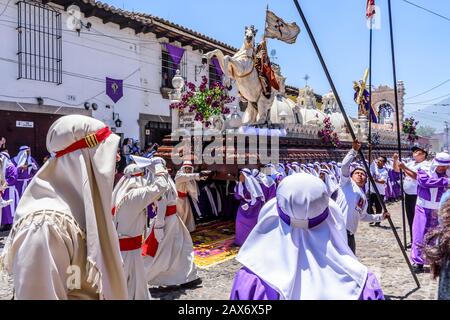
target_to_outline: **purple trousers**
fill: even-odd
[[[411,259],[413,263],[422,265],[426,264],[424,258],[422,254],[421,246],[423,245],[425,234],[434,228],[438,226],[438,210],[428,209],[422,207],[418,205],[416,205],[415,213],[413,223],[412,231],[412,235],[413,241],[411,249]]]

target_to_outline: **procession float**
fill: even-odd
[[[208,87],[206,77],[198,88],[192,83],[185,83],[179,72],[173,79],[174,91],[170,94],[173,133],[165,137],[163,145],[159,147],[157,155],[165,159],[169,167],[175,171],[179,168],[183,160],[191,160],[197,170],[209,170],[215,172],[214,180],[237,180],[239,168],[259,168],[269,163],[285,163],[295,161],[299,163],[341,161],[351,146],[352,138],[333,91],[321,96],[307,85],[303,88],[297,89],[286,85],[279,64],[271,63],[267,49],[268,38],[277,39],[292,44],[301,30],[295,23],[287,23],[267,9],[266,27],[262,41],[256,45],[257,31],[253,25],[245,27],[244,40],[241,49],[232,56],[224,55],[219,49],[204,54],[204,60],[217,59],[223,74],[222,83],[215,83]],[[366,73],[362,80],[354,82],[355,105],[358,109],[358,117],[351,119],[351,126],[359,141],[363,142],[366,158],[369,152],[368,141],[370,137],[373,158],[379,155],[391,155],[398,151],[398,136],[394,125],[393,90],[388,87],[381,86],[369,94]],[[401,132],[401,150],[406,155],[410,147],[408,136]],[[239,101],[234,101],[227,93],[231,86],[236,86],[239,92]],[[405,92],[403,83],[399,80],[397,92],[402,106]],[[399,116],[403,118],[402,107]]]

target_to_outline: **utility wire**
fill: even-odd
[[[428,93],[440,87],[449,82],[450,82],[450,79],[445,80],[447,81],[443,81],[443,82],[428,90],[414,96],[406,98],[405,100],[409,100],[426,94],[427,93]]]
[[[404,2],[408,4],[416,7],[425,11],[432,14],[444,19],[450,22],[450,18],[447,17],[433,11],[416,4],[406,0],[401,0]]]
[[[416,102],[407,103],[410,104],[425,104],[429,102],[432,102],[438,100],[443,99],[450,96],[450,94],[448,94],[438,97],[428,100],[424,101]]]
[[[65,105],[72,106],[82,106],[86,100],[87,101],[88,101],[96,98],[102,94],[103,94],[107,91],[106,90],[102,90],[102,91],[91,97],[87,99],[83,99],[82,98],[83,102],[79,104],[73,104],[56,99],[46,96],[41,98],[61,103]],[[37,97],[30,97],[16,96],[4,95],[0,94],[1,97],[4,97],[14,99],[34,99]],[[139,68],[134,71],[125,77],[124,80],[126,80],[139,71],[140,70]]]
[[[9,0],[6,4],[1,13],[0,14],[1,17],[6,11],[9,5],[12,0]]]

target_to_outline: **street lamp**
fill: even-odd
[[[171,101],[171,103],[175,103],[180,101],[185,82],[183,78],[180,73],[180,70],[176,69],[176,75],[172,78],[172,83],[174,90],[168,94]],[[178,109],[172,109],[172,130],[173,132],[177,130],[179,125],[179,113]]]
[[[228,123],[229,127],[235,132],[241,127],[242,123],[242,119],[237,110],[237,106],[232,106],[232,109],[233,111],[229,118]]]

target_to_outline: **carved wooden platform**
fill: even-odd
[[[190,154],[183,155],[183,139],[173,141],[171,136],[166,136],[156,155],[165,159],[168,167],[175,173],[181,165],[181,159],[192,161],[196,171],[203,170],[211,170],[216,172],[214,179],[221,180],[237,180],[239,169],[244,168],[258,168],[268,163],[278,162],[283,163],[296,161],[300,163],[337,161],[341,162],[351,147],[351,142],[342,142],[338,148],[323,143],[318,139],[304,139],[292,137],[279,137],[279,144],[272,144],[270,137],[259,136],[239,135],[224,135],[217,140],[202,142],[200,136],[190,136]],[[397,146],[390,144],[380,144],[373,149],[373,158],[381,155],[390,156],[397,151]],[[402,145],[402,156],[408,156],[410,152],[408,145]],[[271,154],[279,154],[277,161],[267,161]],[[203,153],[216,157],[214,161],[202,158]],[[368,151],[367,144],[363,144],[363,152],[368,158]],[[239,145],[246,147],[238,147],[238,141],[246,141]],[[178,153],[178,157],[172,157]]]

